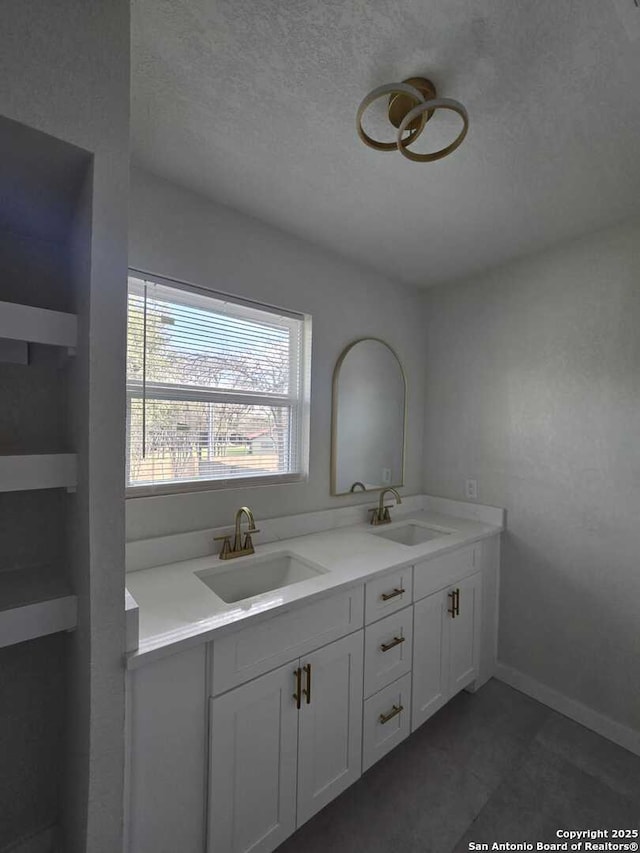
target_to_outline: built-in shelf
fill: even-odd
[[[33,307],[15,303],[0,302],[0,339],[8,339],[71,348],[75,348],[77,343],[77,319],[75,315],[51,310]]]
[[[58,454],[38,454],[0,455],[0,492],[4,492],[56,488],[72,488],[76,487],[77,475],[76,470],[77,466],[75,454],[56,453]]]
[[[136,601],[129,591],[125,588],[126,639],[126,652],[135,651],[139,646],[139,609]]]
[[[0,648],[62,631],[71,630],[77,626],[77,597],[71,594],[67,582],[51,567],[41,567],[34,569],[24,569],[0,572]]]
[[[0,611],[0,648],[75,628],[77,623],[77,599],[75,595],[70,595]]]

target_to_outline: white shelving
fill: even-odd
[[[77,463],[75,454],[40,454],[0,455],[0,492],[31,490],[55,488],[75,488],[77,480]]]
[[[72,348],[76,348],[77,340],[77,317],[71,314],[23,305],[15,303],[0,302],[0,338]]]
[[[55,633],[75,628],[77,623],[77,598],[73,595],[29,604],[0,611],[0,648]]]
[[[71,594],[66,582],[53,567],[0,572],[0,648],[75,628],[77,623],[77,597]],[[65,453],[23,454],[0,455],[0,492],[7,492],[59,488],[75,488],[77,480],[77,459],[75,454]],[[75,348],[77,340],[77,319],[73,315],[6,302],[0,302],[0,341],[35,343]],[[15,352],[10,360],[16,360]]]
[[[75,628],[77,623],[77,599],[75,595],[71,595],[68,583],[63,576],[59,567],[45,566],[28,569],[19,569],[0,572],[0,648],[50,634]]]

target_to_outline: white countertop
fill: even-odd
[[[435,512],[414,510],[406,513],[394,512],[394,523],[383,528],[362,524],[319,532],[256,546],[255,555],[224,562],[211,555],[132,572],[127,575],[126,587],[139,606],[139,648],[127,655],[127,666],[131,669],[157,658],[212,639],[216,636],[270,616],[297,603],[305,602],[370,579],[391,569],[404,567],[464,545],[498,534],[502,530],[501,526]],[[315,577],[232,604],[226,604],[194,573],[209,569],[227,572],[263,556],[282,552],[296,556],[326,571]],[[452,532],[417,546],[405,546],[373,534],[402,525],[410,519]]]

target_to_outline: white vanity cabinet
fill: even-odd
[[[412,731],[421,725],[458,692],[476,680],[479,668],[482,610],[482,575],[479,571],[467,577],[463,577],[448,587],[427,596],[414,604],[414,643],[413,666]],[[466,554],[460,554],[461,570],[465,569]],[[448,557],[455,557],[456,552],[452,552]]]
[[[363,634],[360,630],[210,701],[209,806],[208,853],[267,853],[357,779],[361,773]]]
[[[128,673],[128,853],[269,853],[464,688],[475,689],[495,672],[498,594],[499,536],[493,536],[372,577],[329,594],[293,603],[280,611],[213,636],[213,640],[139,666]]]

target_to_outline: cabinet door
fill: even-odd
[[[296,662],[276,670],[210,701],[210,760],[208,853],[266,853],[273,850],[294,831],[296,824],[296,793],[298,714],[294,698]]]
[[[129,741],[127,760],[127,786],[128,842],[124,849],[132,853],[202,853],[205,842],[205,780],[207,732],[206,727],[205,644],[155,661],[128,673],[127,708],[127,734]]]
[[[298,827],[302,824],[361,776],[362,748],[363,669],[363,632],[359,631],[300,659],[303,670],[303,687],[307,690],[310,682],[310,696],[305,693],[299,719],[298,790]]]
[[[457,612],[455,618],[449,619],[450,651],[449,695],[453,696],[477,677],[480,641],[481,585],[481,574],[477,573],[456,584],[457,596]]]
[[[412,732],[421,725],[445,703],[449,697],[449,624],[450,616],[447,611],[447,591],[440,591],[423,599],[414,606],[414,644],[412,706]]]

